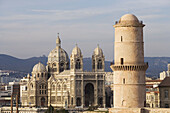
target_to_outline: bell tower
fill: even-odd
[[[135,15],[130,14],[126,14],[120,18],[119,22],[116,22],[114,26],[115,30],[114,54],[114,62],[112,66],[111,64],[111,68],[114,72],[114,108],[139,108],[144,107],[145,103],[146,92],[145,91],[145,73],[148,67],[148,64],[144,62],[144,51],[143,32],[143,28],[145,25],[140,21],[138,19]]]

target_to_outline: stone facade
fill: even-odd
[[[106,73],[104,72],[105,64],[104,65],[105,58],[102,49],[98,46],[94,51],[92,57],[92,71],[90,72],[83,71],[83,57],[82,53],[80,49],[76,44],[75,48],[72,50],[72,54],[70,56],[70,63],[69,62],[69,58],[65,50],[61,48],[61,41],[59,37],[58,37],[56,41],[56,48],[51,51],[48,57],[48,60],[46,68],[43,64],[39,63],[34,66],[32,72],[32,76],[29,75],[21,80],[20,82],[22,89],[21,94],[21,98],[22,106],[36,106],[45,107],[51,105],[55,107],[73,107],[73,108],[77,106],[86,107],[91,106],[89,105],[96,106],[105,107],[105,75]],[[69,67],[70,64],[70,68]]]

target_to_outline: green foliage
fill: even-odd
[[[50,105],[45,113],[54,113],[54,107],[51,105]]]
[[[54,113],[69,113],[68,110],[62,109],[57,110],[57,108]]]

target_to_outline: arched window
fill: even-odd
[[[62,61],[60,64],[60,72],[64,71],[64,63]]]
[[[55,91],[55,85],[52,85],[52,90]]]
[[[32,90],[33,88],[33,84],[30,84],[31,88]]]
[[[98,60],[97,69],[102,69],[102,63],[101,59]]]
[[[77,59],[76,62],[76,67],[75,65],[76,69],[80,69],[81,68],[80,59]]]
[[[65,86],[64,84],[64,90],[68,89],[67,88],[66,84]]]
[[[59,84],[58,86],[58,90],[60,91],[61,90],[61,86]]]
[[[37,75],[39,78],[39,73]]]
[[[91,65],[93,65],[93,69],[95,69],[95,60],[93,60],[93,64]]]

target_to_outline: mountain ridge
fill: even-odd
[[[46,56],[34,57],[29,58],[25,59],[22,59],[18,58],[8,55],[4,54],[0,54],[0,70],[9,70],[18,71],[22,72],[29,73],[32,71],[33,66],[39,62],[44,63],[42,64],[47,65],[47,58]],[[148,70],[146,71],[146,75],[150,77],[158,77],[160,72],[168,70],[167,69],[167,65],[170,61],[170,57],[145,57],[145,62],[148,62],[149,64]],[[89,56],[88,58],[83,58],[84,70],[87,71],[91,71],[92,69],[92,60]],[[113,71],[110,68],[110,62],[112,61],[105,61],[105,71],[108,72]]]

